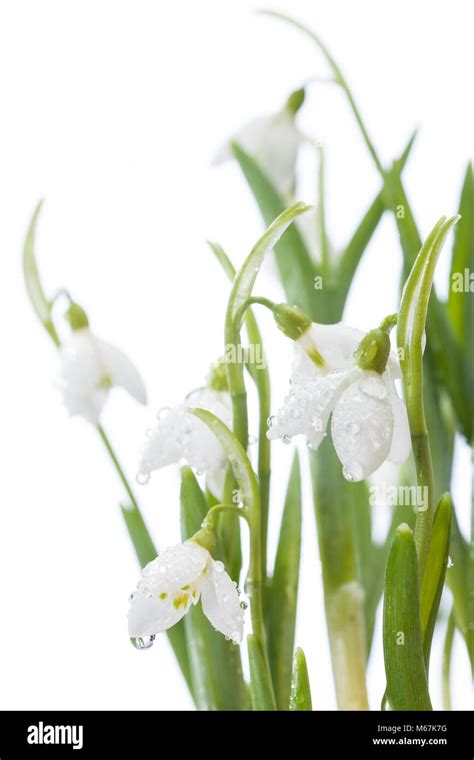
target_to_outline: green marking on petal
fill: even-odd
[[[169,595],[165,592],[164,592],[159,595],[159,598],[163,600],[167,598],[168,596]]]

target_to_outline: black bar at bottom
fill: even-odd
[[[147,756],[159,757],[162,752],[171,753],[174,747],[181,753],[189,745],[193,752],[204,750],[221,760],[229,750],[255,754],[256,744],[267,751],[274,743],[281,753],[286,745],[294,755],[321,757],[346,756],[362,753],[362,757],[394,757],[403,752],[404,757],[474,759],[474,721],[472,712],[392,713],[371,712],[251,713],[139,712],[40,711],[24,712],[0,712],[0,760],[16,760],[25,756],[88,757],[108,757],[129,752],[136,758]]]

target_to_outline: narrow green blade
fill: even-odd
[[[301,648],[297,648],[294,657],[293,673],[291,687],[291,693],[289,707],[290,711],[312,711],[312,702],[310,684],[308,675],[305,655]]]
[[[225,640],[224,636],[214,630],[198,604],[190,610],[183,620],[185,629],[194,692],[198,709],[205,710],[248,710],[247,688],[243,679],[239,647]],[[198,531],[208,510],[208,504],[190,467],[183,467],[181,486],[181,532],[183,541],[189,538]]]
[[[252,634],[247,637],[249,662],[251,679],[250,682],[250,690],[252,706],[253,710],[260,711],[271,711],[275,710],[275,705],[272,686],[267,668],[265,667],[263,655],[260,649],[258,642]]]
[[[49,334],[56,346],[60,346],[60,341],[51,318],[51,306],[45,295],[39,274],[36,262],[35,249],[35,242],[36,228],[40,211],[41,211],[42,201],[37,205],[28,229],[24,245],[23,254],[23,268],[25,283],[30,300],[39,319]]]
[[[288,485],[273,574],[269,591],[268,606],[268,639],[269,655],[278,709],[287,709],[291,690],[292,666],[295,632],[298,588],[301,538],[301,493],[300,470],[298,454],[295,452]]]
[[[467,167],[464,179],[459,206],[460,221],[457,227],[453,249],[449,284],[448,307],[448,313],[457,341],[462,345],[472,345],[474,338],[474,300],[469,288],[471,275],[474,271],[474,181],[472,165],[470,162]],[[471,373],[474,374],[474,367],[472,363],[472,352],[466,357],[471,363]]]
[[[401,524],[397,529],[392,546],[386,571],[383,624],[384,659],[387,682],[386,696],[391,710],[432,710],[431,706],[424,660],[420,613],[417,555],[412,531],[407,524]]]
[[[434,519],[431,540],[427,558],[426,568],[421,586],[420,599],[422,636],[426,668],[428,673],[431,645],[432,639],[440,602],[445,580],[447,567],[450,541],[452,509],[452,501],[450,495],[447,493],[442,496],[437,508]]]

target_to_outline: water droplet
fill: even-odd
[[[219,573],[224,571],[224,563],[218,560],[214,562],[214,568],[215,572]]]
[[[447,568],[449,569],[453,567],[454,567],[454,563],[450,555],[448,558],[447,564]]]
[[[152,647],[155,640],[155,635],[151,635],[149,636],[145,636],[133,638],[130,639],[133,646],[137,649],[141,651],[147,650]]]
[[[165,419],[168,415],[171,410],[171,407],[163,407],[158,410],[157,415],[156,415],[158,420],[161,421]]]
[[[196,388],[191,391],[186,395],[185,400],[188,401],[190,400],[197,395],[198,395],[203,391],[203,387],[198,387],[200,388]]]
[[[343,475],[346,480],[350,482],[359,481],[363,478],[363,468],[358,462],[352,462],[343,467]]]
[[[287,445],[291,443],[291,438],[290,436],[285,434],[282,439],[283,443]]]
[[[150,473],[143,472],[139,472],[136,477],[136,482],[140,485],[145,485],[149,482],[150,478]]]
[[[276,417],[273,415],[269,417],[267,421],[268,427],[270,428],[274,426],[276,422]]]
[[[196,469],[195,472],[197,476],[201,476],[203,475],[203,471],[199,469]]]
[[[130,604],[133,600],[135,596],[135,593],[131,593],[129,596],[129,599],[128,600]]]
[[[240,634],[237,632],[233,632],[231,636],[232,643],[237,646],[240,642]]]
[[[145,432],[146,437],[150,439],[152,438],[154,433],[154,429],[152,428],[147,428]]]
[[[248,603],[244,601],[241,601],[240,603],[240,607],[242,610],[246,610],[248,607]]]

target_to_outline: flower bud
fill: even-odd
[[[66,313],[66,317],[73,331],[77,331],[89,327],[89,321],[87,316],[85,312],[79,304],[72,302],[68,309]]]
[[[288,111],[295,115],[299,111],[303,104],[305,100],[305,91],[304,87],[298,89],[291,93],[287,100],[286,107]]]

